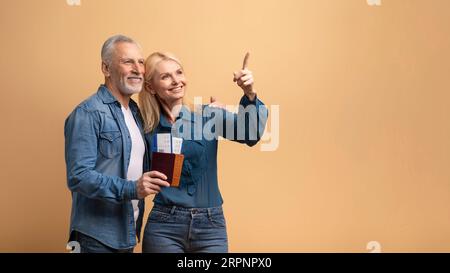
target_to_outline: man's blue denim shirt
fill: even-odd
[[[76,107],[66,120],[64,129],[65,139],[65,155],[68,186],[72,193],[72,205],[70,229],[70,235],[75,230],[92,237],[106,245],[116,249],[127,249],[136,246],[136,237],[140,237],[144,207],[143,199],[139,202],[140,214],[135,224],[131,199],[137,199],[136,181],[126,181],[126,176],[131,154],[131,139],[123,115],[120,104],[105,86],[101,85],[96,93]],[[129,105],[143,136],[143,130],[141,118],[137,104],[131,99]],[[146,151],[143,168],[144,172],[148,170],[148,156]]]

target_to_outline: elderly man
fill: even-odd
[[[170,186],[165,175],[155,171],[146,173],[149,169],[140,113],[136,103],[131,99],[132,95],[141,92],[144,76],[144,61],[140,46],[132,39],[122,35],[117,35],[108,39],[104,44],[101,51],[102,71],[105,77],[105,84],[101,85],[96,93],[76,107],[66,120],[64,129],[65,137],[65,154],[68,186],[72,193],[72,205],[70,229],[70,240],[79,241],[81,252],[132,252],[140,235],[144,205],[143,199],[148,195],[158,193],[162,187]]]

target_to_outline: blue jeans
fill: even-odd
[[[206,208],[198,208],[168,207],[155,204],[148,218],[144,233],[143,242],[143,253],[228,253],[228,243],[225,218],[223,212],[222,207]]]
[[[91,237],[82,233],[75,231],[73,233],[73,240],[78,242],[80,245],[80,253],[131,253],[133,252],[133,248],[127,249],[115,249],[110,247]]]

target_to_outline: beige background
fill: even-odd
[[[277,1],[249,0],[81,0],[81,6],[68,6],[65,0],[1,0],[0,18],[1,48],[0,68],[2,103],[0,110],[1,127],[0,198],[0,252],[64,252],[69,222],[71,199],[65,179],[63,124],[66,117],[77,104],[94,92],[102,81],[99,53],[103,41],[112,34],[122,33],[133,37],[143,45],[145,56],[156,50],[173,51],[184,62],[189,81],[189,96],[215,96],[227,104],[236,104],[242,93],[232,82],[232,72],[240,67],[244,53],[251,50],[250,68],[254,71],[259,97],[268,105],[280,105],[280,145],[275,152],[260,152],[260,144],[253,149],[230,142],[220,142],[219,175],[229,234],[230,252],[367,252],[366,246],[369,241],[379,241],[383,252],[450,251],[450,106],[450,52],[450,0],[382,0],[382,7],[371,7],[363,0],[281,0]]]

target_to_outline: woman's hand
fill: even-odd
[[[233,81],[238,83],[237,84],[243,89],[245,95],[247,96],[250,101],[254,101],[256,96],[256,92],[253,87],[254,81],[253,76],[251,71],[247,69],[249,54],[248,52],[244,58],[242,70],[238,71],[239,72],[234,72],[234,76]]]

